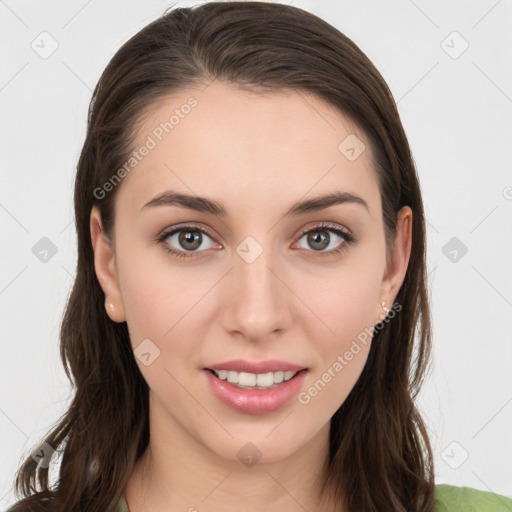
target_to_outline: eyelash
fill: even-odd
[[[317,231],[330,231],[343,238],[344,242],[335,249],[325,252],[311,251],[322,257],[327,257],[342,253],[348,249],[350,245],[354,244],[356,241],[353,235],[348,231],[330,223],[324,222],[319,225],[303,230],[298,237],[298,241],[306,234]],[[212,238],[208,230],[200,226],[186,225],[179,225],[158,235],[153,241],[162,244],[165,251],[179,258],[186,258],[195,257],[195,253],[200,251],[178,251],[170,247],[165,241],[169,237],[178,232],[183,231],[198,231]]]

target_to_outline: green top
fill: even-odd
[[[459,487],[446,484],[436,485],[435,498],[434,502],[436,511],[441,512],[512,512],[512,499],[501,495],[468,487]],[[130,512],[123,495],[115,512]]]
[[[512,499],[501,495],[486,491],[483,491],[468,487],[459,487],[446,484],[441,484],[436,486],[435,499],[435,507],[437,511],[442,512],[512,512]]]

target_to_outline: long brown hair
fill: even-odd
[[[144,453],[149,441],[149,389],[135,361],[126,323],[112,323],[104,308],[105,297],[95,274],[89,221],[93,205],[99,206],[105,231],[112,234],[115,188],[101,199],[95,194],[123,164],[133,149],[137,125],[148,110],[169,93],[218,80],[246,90],[277,91],[287,89],[312,93],[334,106],[364,132],[371,144],[373,163],[380,190],[387,247],[393,244],[398,210],[406,204],[413,210],[412,250],[405,279],[395,301],[403,307],[399,314],[376,331],[365,368],[348,397],[331,419],[329,456],[323,487],[336,489],[335,497],[341,504],[346,489],[350,511],[432,511],[435,490],[432,453],[426,429],[414,402],[430,360],[431,326],[426,277],[424,212],[416,169],[392,94],[376,68],[354,42],[322,19],[297,7],[271,3],[225,1],[169,10],[122,45],[105,69],[93,93],[89,109],[87,132],[77,167],[74,196],[78,257],[74,284],[60,330],[60,354],[74,393],[68,409],[37,447],[56,450],[42,465],[29,455],[16,475],[15,490],[22,498],[10,511],[114,511],[129,479],[136,460]],[[49,472],[60,461],[58,482],[49,483]]]

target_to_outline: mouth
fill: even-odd
[[[264,390],[274,388],[297,377],[297,375],[303,372],[307,372],[306,368],[297,371],[287,370],[288,371],[281,370],[270,372],[262,373],[240,372],[232,370],[220,370],[209,368],[204,368],[219,380],[227,382],[241,389],[258,390]]]
[[[303,368],[298,370],[279,370],[262,374],[258,373],[240,372],[232,370],[222,370],[214,368],[203,368],[202,372],[206,377],[207,384],[210,390],[217,399],[227,407],[240,413],[256,415],[271,413],[290,403],[293,397],[297,395],[304,385],[308,369]]]

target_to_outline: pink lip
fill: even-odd
[[[264,373],[280,371],[294,371],[296,372],[306,368],[306,367],[274,359],[257,362],[253,362],[245,360],[238,359],[210,365],[206,368],[214,370],[229,370],[238,372],[259,373]]]
[[[256,389],[246,389],[240,388],[226,381],[219,379],[209,369],[204,369],[203,372],[206,376],[211,390],[220,401],[229,407],[239,412],[251,414],[262,414],[272,412],[278,409],[296,395],[302,386],[307,372],[307,370],[301,371],[288,381],[284,381],[272,388],[258,390]],[[256,373],[266,373],[260,371]]]

